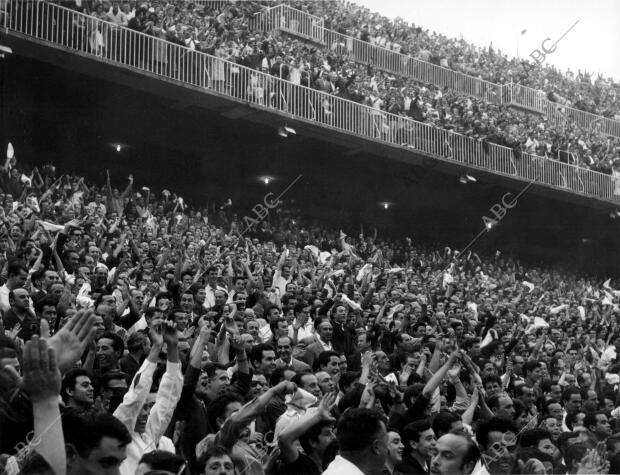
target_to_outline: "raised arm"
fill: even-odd
[[[330,414],[330,409],[335,403],[336,397],[336,393],[328,393],[322,399],[317,411],[308,411],[305,415],[289,424],[280,434],[278,438],[278,445],[280,449],[282,460],[287,464],[295,462],[299,457],[299,451],[295,443],[302,435],[319,422],[324,421],[336,421]]]
[[[178,353],[178,338],[176,330],[170,321],[164,334],[164,338],[167,348],[167,356],[166,371],[163,376],[157,394],[155,403],[150,412],[146,425],[145,434],[149,437],[152,447],[156,448],[161,437],[167,428],[172,418],[176,406],[180,398],[183,386],[183,375],[181,369],[181,364]]]
[[[46,340],[35,335],[31,340],[27,342],[24,350],[22,387],[29,397],[32,403],[34,426],[34,433],[33,446],[35,451],[44,458],[56,475],[64,475],[66,471],[66,456],[60,410],[58,402],[61,384],[61,375],[56,363],[56,356],[54,350],[48,347]]]
[[[161,330],[161,326],[165,323],[160,319],[153,319],[151,323],[151,328],[150,335],[152,343],[151,349],[148,356],[136,374],[122,402],[114,412],[114,416],[122,422],[130,432],[134,431],[136,421],[138,417],[150,390],[152,383],[153,375],[156,368],[159,355],[163,345],[163,336]]]

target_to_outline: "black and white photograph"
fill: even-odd
[[[620,475],[620,0],[0,0],[0,475]]]

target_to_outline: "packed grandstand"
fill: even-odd
[[[121,187],[112,169],[102,182],[70,172],[53,163],[31,166],[19,160],[19,147],[9,142],[0,175],[0,311],[0,466],[5,474],[365,474],[577,474],[620,473],[620,328],[620,280],[557,266],[527,264],[511,256],[382,236],[378,229],[342,230],[310,222],[287,198],[263,202],[281,209],[249,219],[228,199],[214,205],[183,201],[187,191],[139,182],[130,174]],[[314,90],[367,106],[368,115],[350,119],[364,135],[418,148],[425,146],[408,121],[474,139],[482,153],[495,143],[511,150],[507,156],[521,172],[525,155],[614,177],[620,170],[620,135],[609,134],[600,123],[620,121],[620,85],[609,79],[558,71],[380,16],[350,2],[107,1],[75,0],[51,3],[4,1],[0,21],[15,31],[45,31],[49,38],[71,38],[76,48],[111,60],[127,61],[129,30],[166,41],[142,42],[133,62],[163,75],[191,77],[208,90],[282,110],[289,108],[298,92],[281,81],[304,88],[303,104],[320,121],[337,124],[349,109],[337,109]],[[480,80],[476,95],[357,60],[347,38]],[[494,97],[485,84],[531,87],[563,111],[562,118]],[[450,135],[430,135],[433,156],[460,153]],[[194,65],[174,54],[176,46],[226,60]],[[570,118],[569,108],[599,117],[586,126]],[[317,41],[319,28],[344,36],[343,43]],[[269,16],[273,8],[296,10],[293,16]],[[241,66],[264,73],[239,80]],[[610,200],[620,197],[620,185],[608,189]]]

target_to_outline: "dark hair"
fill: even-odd
[[[261,362],[263,358],[263,351],[275,351],[272,345],[265,343],[260,343],[260,344],[253,346],[250,352],[249,358],[252,363]]]
[[[173,453],[162,450],[156,450],[143,454],[139,462],[149,465],[151,470],[158,470],[175,473],[179,473],[179,472],[185,464],[185,460],[181,457]]]
[[[461,421],[461,417],[454,413],[449,411],[440,411],[434,418],[432,423],[432,427],[435,434],[437,438],[447,433],[450,433],[452,424],[455,422]]]
[[[71,443],[82,458],[87,458],[91,451],[99,446],[101,440],[105,437],[116,439],[124,446],[128,445],[132,440],[131,436],[128,430],[122,422],[111,414],[104,412],[90,412],[86,413],[68,409],[62,414],[62,426],[66,445]]]
[[[523,431],[520,438],[520,443],[521,447],[537,447],[538,443],[542,440],[547,439],[551,440],[551,434],[547,430],[539,428]]]
[[[503,433],[510,431],[516,434],[517,432],[516,428],[512,421],[503,418],[493,417],[494,418],[487,419],[480,422],[476,430],[476,440],[482,449],[486,450],[489,440],[488,436],[490,432],[495,431]]]
[[[405,453],[409,453],[410,449],[410,442],[413,441],[417,443],[419,440],[421,433],[426,431],[432,428],[431,424],[430,419],[423,419],[407,424],[403,429],[401,433],[402,442],[405,447]]]
[[[538,361],[534,360],[527,360],[522,366],[522,373],[524,377],[526,377],[528,373],[540,367],[540,363]]]
[[[200,460],[201,464],[205,464],[210,459],[214,457],[223,457],[228,456],[232,462],[232,457],[231,452],[227,450],[224,446],[218,444],[216,445],[212,445],[200,456]]]
[[[113,342],[112,345],[114,351],[122,352],[121,353],[121,357],[125,346],[123,339],[118,335],[114,333],[110,332],[106,332],[98,339],[100,340],[104,338],[111,340]]]
[[[300,389],[303,385],[302,377],[309,375],[313,375],[315,374],[310,371],[306,370],[307,371],[302,371],[295,374],[291,381],[297,385]]]
[[[382,428],[383,424],[383,418],[377,411],[364,408],[352,408],[343,413],[337,427],[337,438],[341,451],[363,451],[369,448]]]
[[[334,421],[323,420],[315,424],[311,427],[299,437],[299,441],[306,454],[310,454],[313,450],[310,442],[317,442],[318,438],[322,431],[326,427],[334,427]]]
[[[334,357],[340,358],[340,355],[334,351],[330,350],[326,351],[324,351],[320,352],[315,363],[315,370],[317,370],[323,366],[325,366],[329,363],[331,358]]]
[[[570,450],[567,450],[564,455],[565,463],[569,473],[575,471],[577,463],[581,461],[588,451],[588,447],[582,443],[576,443],[571,445],[570,446]]]
[[[578,388],[572,386],[568,386],[562,393],[562,401],[569,401],[572,395],[575,394],[579,394],[581,397],[581,394]]]
[[[311,306],[308,302],[302,301],[301,301],[294,306],[294,315],[296,316],[301,313],[301,312],[304,308],[311,307]]]
[[[68,371],[64,376],[62,380],[61,389],[61,396],[64,402],[66,403],[69,397],[67,393],[67,389],[73,390],[75,387],[77,378],[81,376],[88,376],[93,382],[93,377],[90,372],[84,369],[80,368],[76,368]]]
[[[235,402],[244,403],[243,399],[237,394],[231,391],[229,391],[215,398],[207,407],[207,414],[209,425],[215,432],[219,426],[217,422],[217,418],[224,418],[228,404]]]
[[[483,388],[486,388],[486,385],[491,382],[494,382],[499,384],[500,388],[502,387],[502,383],[501,378],[497,375],[492,374],[494,375],[489,375],[484,377],[482,380],[482,384]]]
[[[606,414],[602,411],[594,411],[592,412],[587,412],[584,419],[583,423],[586,429],[590,430],[590,426],[592,425],[596,426],[597,422],[597,416],[602,415],[606,416]]]
[[[571,411],[567,412],[565,420],[565,425],[572,431],[574,427],[574,424],[577,420],[577,415],[582,414],[586,415],[586,411],[577,410],[579,411]],[[585,419],[584,417],[584,421],[585,423]]]
[[[12,276],[18,276],[22,271],[28,274],[28,270],[22,261],[14,261],[8,265],[7,270],[7,274],[9,278]]]
[[[50,306],[56,308],[58,301],[57,297],[50,295],[46,295],[38,300],[34,303],[34,308],[37,315],[39,315],[42,313],[45,306]]]
[[[273,335],[274,335],[275,338],[276,331],[280,322],[286,322],[285,318],[281,317],[279,317],[275,319],[271,321],[270,321],[269,325]],[[273,308],[275,307],[270,307]]]
[[[219,363],[211,362],[207,362],[203,369],[203,370],[207,375],[209,379],[215,377],[217,369],[218,370],[227,370],[227,366],[223,364]]]

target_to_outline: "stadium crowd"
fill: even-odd
[[[216,2],[202,6],[179,0],[138,2],[134,1],[91,2],[71,0],[63,3],[97,18],[152,35],[283,79],[370,106],[375,114],[366,132],[379,138],[405,133],[397,129],[399,123],[383,112],[405,117],[474,138],[484,143],[495,143],[512,148],[517,158],[523,153],[531,153],[609,174],[620,164],[620,138],[606,136],[597,126],[586,128],[568,120],[563,124],[555,124],[538,115],[463,94],[405,77],[395,77],[371,66],[357,63],[349,58],[345,43],[324,49],[290,36],[251,31],[251,17],[265,7],[261,2]],[[333,28],[381,45],[401,48],[430,62],[434,54],[428,57],[405,42],[396,43],[395,38],[418,38],[413,44],[427,52],[422,46],[432,38],[417,28],[415,36],[398,20],[393,23],[394,32],[390,32],[385,20],[353,4],[331,1],[292,3],[304,10],[324,17]],[[232,91],[274,107],[286,108],[286,99],[277,86],[258,75],[245,91]],[[83,32],[94,51],[111,49],[113,31],[102,32],[93,26],[83,25]],[[226,78],[234,83],[234,67],[214,64],[209,73],[208,87],[221,88]],[[166,48],[157,47],[149,55],[163,70],[184,67],[175,63]],[[472,55],[470,48],[458,48],[464,44],[433,36],[441,45],[436,47],[439,51],[468,57]],[[516,66],[498,61],[495,67],[487,67],[492,61],[488,58],[503,58],[493,54],[488,57],[475,59],[484,70],[519,71]],[[319,101],[314,107],[323,117],[334,114],[328,101]],[[546,82],[570,90],[562,81],[549,73]],[[370,25],[371,36],[366,28],[350,30],[349,25]],[[452,56],[439,63],[454,63]],[[552,71],[547,68],[537,67],[534,71]],[[616,97],[609,90],[605,97]],[[501,82],[499,78],[486,78]]]
[[[126,27],[244,66],[317,90],[369,106],[371,111],[364,132],[377,138],[402,138],[401,143],[411,145],[406,137],[409,126],[395,117],[405,117],[479,140],[484,144],[493,143],[513,148],[516,159],[523,153],[530,153],[608,174],[620,168],[620,138],[606,136],[596,124],[588,129],[568,120],[562,124],[556,124],[541,116],[479,98],[455,92],[448,88],[422,83],[407,77],[395,77],[370,65],[358,64],[350,58],[344,43],[326,49],[283,34],[252,31],[251,18],[265,7],[264,2],[216,2],[198,5],[181,0],[153,1],[109,1],[67,0],[59,3],[121,27]],[[297,4],[300,8],[329,18],[335,29],[347,31],[369,41],[384,45],[387,37],[402,37],[404,29],[395,26],[397,33],[388,33],[384,21],[353,4],[332,1]],[[267,105],[286,110],[289,98],[276,83],[256,74],[246,86],[234,75],[240,71],[226,62],[207,65],[205,86],[218,90],[222,89]],[[122,54],[117,27],[102,30],[94,23],[78,22],[73,31],[94,51],[101,54]],[[142,53],[142,60],[152,62],[162,74],[190,67],[164,45],[158,44]],[[337,109],[327,100],[318,99],[311,107],[324,119],[336,121]],[[373,24],[372,34],[346,29],[353,19],[361,25]],[[457,45],[447,42],[439,50],[459,52]],[[506,71],[518,69],[505,64]],[[189,71],[190,75],[203,74],[196,71]]]
[[[579,70],[576,75],[571,69],[563,73],[551,65],[540,66],[533,58],[511,58],[492,47],[480,48],[461,39],[449,38],[444,35],[424,29],[399,18],[394,19],[385,17],[351,1],[307,0],[292,0],[286,4],[322,18],[327,28],[348,36],[432,63],[498,84],[516,83],[536,89],[545,93],[549,100],[581,110],[606,117],[620,119],[620,84],[600,75],[595,78],[593,74]]]
[[[390,240],[360,232],[358,237],[306,223],[287,203],[265,200],[272,212],[266,216],[241,216],[229,200],[214,209],[191,206],[174,193],[135,186],[133,176],[120,188],[113,187],[109,172],[106,183],[90,183],[83,177],[59,174],[53,165],[23,170],[11,145],[0,173],[0,252],[2,285],[0,289],[0,460],[6,473],[239,474],[399,474],[620,473],[619,292],[610,280],[557,268],[531,267],[500,253],[487,257],[405,240]]]

